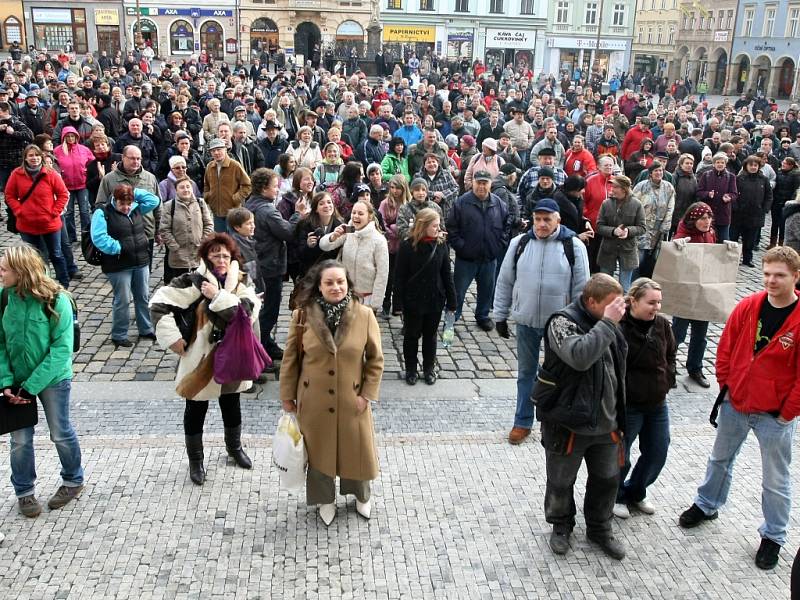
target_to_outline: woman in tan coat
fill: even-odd
[[[378,476],[378,462],[370,402],[377,401],[384,364],[379,327],[373,311],[362,305],[354,294],[344,266],[335,260],[325,260],[310,270],[297,297],[298,309],[293,312],[280,372],[280,395],[284,411],[296,412],[308,453],[307,503],[319,506],[320,516],[328,526],[336,516],[335,477],[340,477],[340,494],[355,494],[357,513],[368,519],[371,513],[370,482]]]

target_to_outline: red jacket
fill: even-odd
[[[611,176],[607,180],[601,172],[597,171],[585,179],[586,183],[584,193],[584,203],[583,216],[591,222],[592,228],[596,230],[596,226],[600,208],[605,199],[609,197],[611,189]]]
[[[43,167],[44,177],[39,182],[31,195],[21,205],[19,201],[27,192],[33,183],[32,177],[21,166],[13,170],[6,185],[5,192],[6,201],[16,218],[16,226],[20,232],[32,235],[40,235],[54,232],[60,230],[62,226],[61,214],[69,199],[69,193],[61,177],[55,171]]]
[[[720,387],[727,385],[733,408],[742,413],[777,412],[788,421],[800,415],[800,305],[796,306],[781,328],[761,351],[754,355],[756,329],[761,306],[768,296],[765,291],[747,297],[738,303],[728,319],[719,342],[716,363],[717,379]]]
[[[627,161],[633,153],[641,149],[641,144],[643,139],[653,139],[652,133],[649,129],[646,131],[642,131],[638,125],[634,125],[628,130],[622,143],[622,159]]]
[[[584,149],[577,153],[570,148],[565,155],[564,170],[567,176],[578,175],[585,178],[589,174],[597,170],[596,164],[593,156],[588,150]]]
[[[690,229],[686,226],[683,220],[681,220],[678,225],[674,239],[678,239],[689,238],[689,243],[716,243],[716,236],[713,227],[704,233],[694,228]]]

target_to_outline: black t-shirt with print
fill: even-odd
[[[785,307],[781,308],[772,307],[767,297],[761,307],[758,320],[755,341],[754,354],[765,348],[772,338],[780,329],[785,321],[793,311],[797,305],[797,300]]]

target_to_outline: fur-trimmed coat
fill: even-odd
[[[240,303],[250,316],[251,321],[255,321],[259,312],[261,303],[257,296],[252,282],[240,269],[237,261],[232,261],[223,287],[202,261],[196,270],[173,279],[171,283],[156,290],[149,303],[158,343],[165,350],[182,338],[174,317],[173,309],[186,309],[202,296],[200,288],[204,280],[217,284],[220,289],[219,293],[212,301],[204,300],[200,306],[204,307],[196,323],[194,338],[180,358],[175,383],[180,384],[184,378],[193,376],[201,362],[217,345],[210,340],[213,328],[224,329],[234,316]],[[192,400],[212,400],[226,393],[242,392],[252,385],[251,381],[234,382],[222,385],[215,382],[212,377],[208,383]]]
[[[325,323],[322,310],[315,301],[305,308],[306,318],[302,336],[303,352],[302,365],[298,359],[298,326],[299,310],[293,312],[280,371],[280,396],[282,401],[297,400],[298,421],[305,440],[310,466],[328,476],[363,481],[375,479],[379,471],[372,413],[369,406],[359,415],[356,402],[358,394],[371,401],[378,400],[384,362],[379,326],[372,310],[353,299],[343,316],[334,336]]]

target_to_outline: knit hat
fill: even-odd
[[[585,180],[583,177],[576,175],[572,175],[567,177],[564,184],[562,188],[564,192],[573,192],[581,190],[585,188]],[[541,177],[541,170],[540,175]]]
[[[696,202],[684,218],[684,221],[688,223],[690,222],[693,223],[707,214],[713,215],[713,211],[711,207],[707,204],[702,202]]]
[[[424,178],[418,177],[414,179],[413,179],[410,187],[412,190],[418,187],[423,187],[427,190],[429,187],[427,182]]]
[[[359,196],[364,193],[370,193],[369,185],[362,183],[356,184],[351,195],[351,202],[354,203],[357,201]]]
[[[469,147],[474,147],[476,143],[476,142],[475,138],[471,135],[467,134],[462,137],[462,141],[466,143]]]
[[[548,177],[551,179],[555,178],[554,177],[554,172],[551,168],[547,167],[540,167],[538,171],[538,177],[540,178],[544,177]]]

